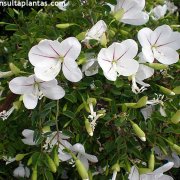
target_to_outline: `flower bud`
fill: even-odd
[[[82,180],[88,180],[89,179],[87,170],[86,169],[82,163],[79,159],[76,159],[75,162],[76,167],[79,174],[81,176]]]
[[[85,36],[86,36],[86,32],[82,32],[80,33],[75,37],[80,41],[84,40]]]
[[[54,173],[58,170],[57,169],[56,166],[54,162],[50,157],[50,156],[46,154],[47,163],[50,171]]]
[[[21,72],[19,68],[12,63],[9,63],[9,66],[12,73],[16,75],[20,74],[20,72]]]
[[[180,154],[180,146],[179,146],[175,144],[173,144],[172,149],[174,149],[179,156]]]
[[[135,133],[142,141],[146,141],[146,137],[145,134],[137,124],[132,121],[130,121],[132,125],[133,129]]]
[[[25,154],[17,154],[15,157],[16,161],[20,161],[27,155]]]
[[[147,102],[148,98],[147,96],[143,96],[143,97],[139,99],[139,100],[136,104],[136,105],[132,107],[134,108],[140,108],[145,106]]]
[[[169,68],[168,67],[168,65],[157,63],[146,63],[144,64],[156,70],[161,70]]]
[[[45,133],[46,133],[51,131],[50,126],[45,126],[42,128],[42,132]]]
[[[58,147],[56,146],[55,145],[52,151],[52,154],[54,162],[57,168],[59,166],[59,162],[58,151]]]
[[[4,72],[0,71],[0,78],[5,78],[13,76],[13,75],[12,71],[10,71]]]
[[[175,94],[180,94],[180,86],[178,86],[174,88],[173,91]]]
[[[125,12],[124,13],[124,9],[121,8],[121,9],[114,13],[113,15],[115,19],[119,21],[119,19],[120,21],[123,16]]]
[[[32,155],[28,160],[27,164],[29,167],[32,163]]]
[[[153,172],[154,168],[155,162],[154,152],[152,151],[149,158],[148,164],[149,170],[150,168]]]
[[[37,180],[37,167],[36,165],[33,169],[32,176],[31,175],[31,180]]]
[[[93,130],[89,121],[86,117],[85,119],[85,125],[87,133],[91,136],[93,136]]]
[[[69,26],[77,25],[74,23],[65,23],[63,24],[57,24],[56,27],[61,29],[65,29],[71,27]]]
[[[171,121],[172,123],[177,124],[180,122],[180,110],[179,110],[172,116]]]
[[[140,168],[138,169],[140,174],[146,174],[151,172],[153,171],[149,168]]]
[[[160,86],[158,85],[160,89],[163,93],[167,95],[171,95],[171,96],[176,94],[171,90],[162,86]]]
[[[104,32],[101,38],[100,42],[103,47],[106,47],[107,43],[107,38],[105,33]]]

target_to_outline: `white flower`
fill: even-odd
[[[86,41],[85,42],[91,39],[96,39],[94,40],[100,41],[102,36],[103,36],[103,33],[105,33],[107,29],[107,25],[106,24],[103,20],[99,20],[86,34],[85,39],[82,41]]]
[[[161,95],[155,94],[156,96],[156,98],[151,99],[153,100],[148,100],[146,104],[149,105],[150,105],[154,106],[159,104],[160,106],[159,110],[160,114],[164,117],[167,117],[164,106],[163,98],[164,100],[164,95],[159,94]]]
[[[153,17],[156,21],[157,20],[163,17],[164,17],[165,13],[166,15],[167,9],[167,5],[166,4],[162,6],[160,5],[156,6],[152,11]]]
[[[44,96],[50,99],[55,100],[61,99],[65,94],[65,92],[62,87],[58,86],[57,81],[56,79],[47,82],[40,80],[33,75],[32,75],[28,77],[17,77],[10,81],[9,83],[9,87],[12,92],[16,94],[22,94],[23,96],[23,100],[24,104],[27,109],[34,109],[36,106],[38,102],[38,98],[40,99]]]
[[[149,15],[145,12],[141,11],[144,9],[145,5],[145,0],[118,0],[117,3],[117,4],[114,8],[114,13],[118,13],[117,12],[122,10],[125,12],[120,20],[120,21],[126,24],[137,25],[141,25],[146,23],[149,19]],[[111,9],[113,9],[112,7]]]
[[[25,167],[24,166],[20,161],[19,167],[16,168],[13,172],[13,176],[18,178],[19,177],[26,178],[24,177],[29,178],[30,174],[30,172],[29,168]]]
[[[72,146],[71,150],[75,152],[76,154],[77,152],[77,157],[83,164],[87,170],[89,169],[89,165],[88,161],[95,163],[99,161],[98,160],[96,156],[85,153],[85,150],[83,145],[79,143],[76,143],[76,144]]]
[[[36,145],[36,144],[33,138],[34,138],[34,131],[29,129],[25,129],[22,131],[22,135],[26,138],[22,139],[20,140],[22,140],[24,144],[31,145]]]
[[[179,60],[179,56],[177,52],[175,51],[178,50],[180,47],[180,33],[178,32],[173,32],[171,28],[167,25],[163,25],[158,27],[153,31],[152,30],[148,28],[144,28],[139,31],[138,34],[138,38],[140,43],[142,47],[142,52],[144,57],[146,61],[151,63],[155,61],[153,60],[156,60],[164,64],[170,65],[175,63]]]
[[[180,159],[176,152],[169,152],[167,155],[163,154],[163,153],[160,149],[160,148],[156,146],[155,148],[154,146],[155,155],[156,153],[156,158],[160,160],[166,160],[170,162],[173,162],[174,164],[173,168],[174,167],[175,168],[179,168],[180,166]]]
[[[8,119],[8,117],[12,114],[15,109],[15,108],[13,105],[8,111],[4,110],[1,112],[0,113],[0,119],[1,117],[3,121],[4,120]]]
[[[69,6],[69,2],[65,2],[68,0],[63,0],[65,1],[58,2],[57,6],[60,10],[65,11],[66,11],[68,6]]]
[[[112,81],[116,81],[117,77],[121,75],[125,76],[129,76],[134,74],[137,72],[139,65],[139,63],[133,59],[136,56],[138,49],[137,43],[133,40],[131,38],[120,43],[115,42],[110,46],[107,48],[102,48],[98,55],[98,62],[101,67],[103,70],[104,74],[107,79]]]
[[[98,73],[99,63],[98,65],[97,59],[91,58],[93,59],[89,59],[85,64],[83,64],[82,68],[82,72],[86,72],[85,73],[86,76],[90,76],[94,75]]]
[[[162,174],[172,168],[174,164],[173,162],[170,162],[160,167],[151,173],[143,174],[140,175],[137,168],[134,165],[131,169],[131,171],[128,178],[130,180],[172,180],[174,179],[170,176]]]
[[[173,12],[177,11],[178,7],[174,5],[174,3],[168,0],[166,0],[165,3],[167,6],[167,8],[170,13],[175,13]]]
[[[150,106],[145,106],[147,107],[143,108],[140,110],[145,120],[146,120],[151,117],[152,113],[153,113],[154,109],[153,105],[148,105]]]
[[[14,158],[5,156],[3,156],[3,160],[6,161],[6,165],[7,165],[15,161],[16,161],[16,160],[15,156]]]
[[[66,161],[70,159],[71,159],[71,155],[70,155],[62,150],[66,149],[65,148],[65,147],[69,149],[73,146],[67,141],[70,138],[67,136],[62,134],[62,133],[60,130],[57,134],[57,131],[55,131],[53,132],[47,137],[44,145],[43,146],[44,149],[49,151],[49,150],[51,151],[53,149],[54,145],[58,145],[58,155],[60,160],[62,161]]]
[[[81,45],[78,40],[74,37],[70,37],[59,43],[56,39],[55,41],[49,40],[45,40],[41,41],[37,46],[32,47],[29,53],[29,59],[31,63],[35,68],[34,70],[37,77],[45,81],[49,81],[54,79],[59,73],[61,69],[61,65],[62,66],[62,70],[65,77],[67,79],[72,82],[77,82],[81,80],[82,78],[82,73],[78,66],[78,65],[75,60],[77,59],[81,51]]]
[[[146,79],[150,78],[154,73],[154,69],[151,68],[145,65],[141,64],[140,63],[138,70],[135,75],[132,75],[132,91],[136,94],[143,92],[143,91],[147,89],[145,88],[150,86],[149,84],[142,82]],[[141,85],[143,87],[139,88],[137,85],[137,83]]]

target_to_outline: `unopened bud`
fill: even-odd
[[[42,132],[45,133],[46,133],[51,131],[50,126],[45,126],[42,128]]]
[[[138,169],[140,174],[146,174],[151,172],[153,171],[149,168],[140,168]]]
[[[171,121],[172,122],[175,124],[179,123],[180,121],[180,110],[179,110],[172,116]]]
[[[180,94],[180,86],[178,86],[174,88],[173,91],[175,94]]]
[[[107,43],[107,38],[105,33],[104,32],[101,38],[100,42],[103,47],[106,47]]]
[[[148,165],[149,169],[151,169],[153,171],[154,170],[155,160],[154,152],[152,151],[149,158]]]
[[[20,161],[27,155],[25,154],[17,154],[15,157],[16,161]]]
[[[156,70],[161,70],[169,68],[168,67],[168,65],[157,63],[148,63],[144,64]]]
[[[171,90],[162,86],[159,86],[160,89],[164,94],[173,96],[174,95],[176,94]]]
[[[133,129],[135,133],[142,141],[146,141],[146,137],[145,134],[137,124],[132,121],[130,121],[132,125]]]
[[[91,136],[93,136],[93,130],[89,121],[86,117],[85,119],[85,125],[87,133]]]
[[[57,169],[56,166],[54,162],[47,153],[46,155],[47,163],[50,171],[54,173],[58,170]]]
[[[74,23],[65,23],[63,24],[57,24],[56,27],[61,29],[65,29],[71,27],[69,26],[77,25]]]
[[[59,162],[58,151],[58,147],[56,146],[54,146],[52,152],[53,160],[57,168],[58,166],[59,168]]]
[[[0,78],[5,78],[13,76],[13,75],[12,71],[2,72],[0,70]]]
[[[173,144],[172,149],[174,149],[179,156],[180,154],[180,146],[179,146],[175,144]]]
[[[20,74],[20,72],[21,72],[19,68],[12,63],[9,63],[9,66],[12,73],[16,75]]]
[[[140,108],[145,106],[147,102],[148,98],[147,96],[143,96],[143,97],[139,99],[139,100],[133,108]]]
[[[76,159],[75,162],[76,167],[79,174],[82,179],[83,180],[88,180],[89,178],[88,173],[86,169],[82,163],[79,159]]]
[[[31,180],[37,180],[37,167],[36,165],[33,169],[32,176],[31,175]]]

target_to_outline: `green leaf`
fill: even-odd
[[[76,118],[75,117],[75,113],[74,113],[71,111],[67,110],[63,112],[63,116],[64,115],[72,119]]]
[[[17,31],[17,25],[15,24],[9,24],[5,26],[5,30],[10,31]]]

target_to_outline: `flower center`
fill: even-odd
[[[60,56],[59,55],[58,59],[62,64],[64,60],[64,57]]]

